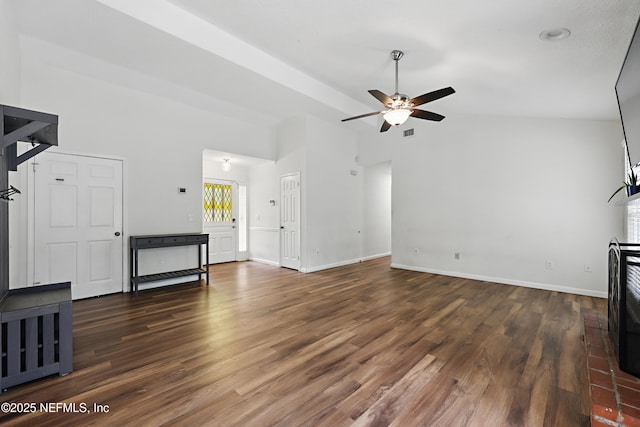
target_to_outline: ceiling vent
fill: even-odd
[[[410,137],[414,135],[414,128],[410,128],[403,131],[403,137]]]

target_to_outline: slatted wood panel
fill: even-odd
[[[589,404],[582,339],[582,311],[606,312],[606,300],[393,269],[389,269],[389,259],[385,258],[310,274],[249,262],[217,265],[211,272],[211,286],[199,283],[141,292],[139,296],[119,294],[74,302],[74,372],[66,377],[56,377],[9,389],[2,398],[10,402],[64,402],[109,405],[109,413],[39,413],[16,416],[0,415],[2,425],[94,425],[329,426],[574,426],[589,425]]]
[[[72,338],[71,334],[72,314],[71,301],[22,307],[17,307],[29,299],[24,295],[20,296],[10,295],[3,303],[2,307],[8,311],[0,311],[0,365],[1,373],[0,384],[3,388],[10,387],[53,374],[64,375],[72,371]],[[45,298],[40,294],[40,303]]]

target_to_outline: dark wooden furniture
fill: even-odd
[[[71,284],[69,282],[9,290],[9,215],[8,202],[21,192],[8,184],[8,171],[16,171],[19,165],[50,147],[58,145],[57,130],[59,116],[5,105],[0,105],[0,180],[0,355],[1,362],[0,393],[6,388],[54,374],[64,375],[70,373],[73,367]],[[27,151],[18,150],[18,141],[32,145]]]
[[[11,200],[9,196],[11,188],[8,181],[8,171],[17,171],[17,166],[37,154],[54,145],[58,145],[57,134],[58,116],[50,114],[13,107],[5,105],[0,105],[0,133],[2,137],[0,144],[0,302],[9,289],[9,210],[7,202]],[[18,142],[25,142],[31,144],[31,148],[18,156]]]
[[[185,234],[148,235],[136,236],[130,236],[130,265],[131,291],[138,293],[138,284],[155,281],[198,274],[200,281],[204,273],[207,285],[209,285],[209,236],[205,233]],[[166,272],[139,276],[138,271],[139,264],[138,257],[138,252],[145,249],[175,247],[178,246],[191,246],[193,245],[201,246],[205,244],[205,249],[206,259],[205,268],[202,268],[202,252],[199,247],[198,254],[198,263],[196,268],[185,269],[176,271]]]
[[[72,303],[70,282],[10,290],[0,304],[0,333],[2,374],[0,378],[0,394],[3,389],[54,374],[65,375],[73,371]]]

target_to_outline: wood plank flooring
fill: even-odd
[[[362,263],[309,274],[252,262],[231,263],[212,267],[210,287],[201,282],[141,292],[138,296],[119,294],[74,302],[74,372],[68,376],[48,378],[9,389],[0,398],[4,403],[74,403],[77,412],[68,412],[73,406],[54,406],[54,412],[37,411],[29,414],[0,414],[0,424],[6,425],[277,426],[589,426],[589,399],[582,339],[582,311],[606,312],[606,300],[394,269],[390,269],[388,257]],[[94,411],[94,403],[102,406],[108,413]]]

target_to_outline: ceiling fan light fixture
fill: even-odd
[[[408,118],[411,113],[411,110],[404,108],[400,108],[396,109],[391,109],[384,113],[384,117],[385,121],[392,125],[400,125],[404,123]]]

